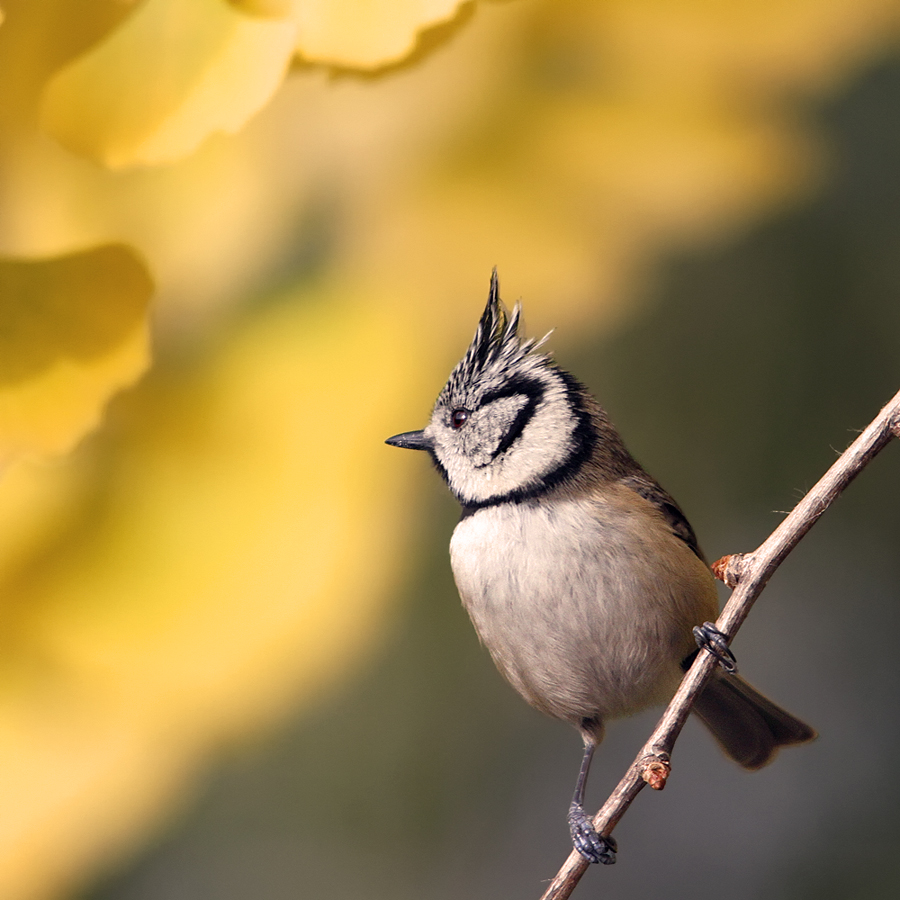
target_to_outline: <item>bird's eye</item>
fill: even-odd
[[[469,414],[468,410],[459,408],[452,411],[450,418],[450,423],[454,429],[459,429],[468,420]]]

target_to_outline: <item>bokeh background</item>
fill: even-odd
[[[507,302],[523,298],[529,333],[553,332],[552,352],[601,398],[637,456],[682,503],[710,558],[755,547],[900,385],[900,9],[895,0],[506,0],[189,0],[0,0],[0,896],[6,900],[237,900],[537,897],[569,851],[565,815],[581,751],[576,733],[531,711],[498,677],[459,606],[446,553],[457,510],[426,459],[383,446],[385,436],[423,426],[442,382],[472,336],[495,264]],[[819,729],[821,738],[752,776],[729,764],[693,722],[676,746],[675,771],[664,794],[643,793],[618,828],[619,864],[587,873],[575,896],[703,898],[895,898],[900,887],[900,793],[892,780],[900,720],[897,654],[900,448],[887,448],[780,569],[735,643],[744,675]],[[592,772],[591,806],[601,803],[655,723],[651,713],[612,726]]]

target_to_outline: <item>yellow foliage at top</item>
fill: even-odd
[[[270,99],[283,79],[295,51],[309,61],[367,70],[399,61],[414,48],[419,30],[450,19],[460,0],[328,0],[322,3],[299,0],[144,0],[125,21],[55,74],[46,85],[41,106],[41,125],[68,148],[114,168],[170,162],[193,152],[202,141],[218,131],[235,132]]]
[[[289,18],[297,24],[297,52],[303,60],[350,69],[369,70],[381,68],[401,61],[412,52],[422,31],[448,22],[455,16],[459,8],[472,0],[229,0],[237,7],[248,13],[263,16]]]
[[[422,30],[450,21],[462,4],[462,0],[320,0],[316,2],[293,1],[291,15],[298,28],[297,51],[304,60],[355,69],[366,70],[376,69],[399,61],[411,53]]]
[[[222,0],[145,0],[124,23],[88,52],[59,71],[46,86],[41,112],[42,125],[67,147],[114,168],[138,164],[151,165],[170,161],[193,152],[200,142],[216,131],[236,131],[271,97],[284,76],[293,49],[295,30],[291,23],[265,21],[242,16]]]

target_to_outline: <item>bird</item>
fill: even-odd
[[[781,746],[806,742],[817,736],[812,728],[762,695],[735,672],[725,638],[711,624],[718,612],[717,588],[694,532],[678,504],[633,458],[605,411],[584,386],[541,350],[549,335],[538,341],[521,337],[522,302],[509,311],[500,299],[497,269],[492,271],[488,300],[471,343],[438,396],[426,428],[389,437],[388,445],[427,452],[463,511],[450,540],[450,562],[459,595],[479,637],[504,678],[536,709],[577,728],[585,749],[567,819],[574,848],[590,863],[615,863],[617,846],[611,835],[599,835],[583,808],[589,766],[608,722],[669,701],[701,645],[709,648],[721,661],[691,710],[714,735],[727,756],[749,771],[768,764]]]

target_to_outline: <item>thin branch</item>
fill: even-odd
[[[747,616],[753,604],[776,569],[822,514],[873,457],[888,444],[892,436],[900,438],[900,392],[898,392],[866,429],[838,459],[761,546],[754,553],[726,556],[713,566],[716,576],[734,589],[716,624],[731,641]],[[660,791],[668,777],[670,753],[695,700],[716,665],[715,658],[709,652],[700,652],[688,672],[653,733],[592,822],[600,834],[609,835],[639,792],[648,783]],[[564,900],[569,897],[589,865],[574,849],[540,900]]]

